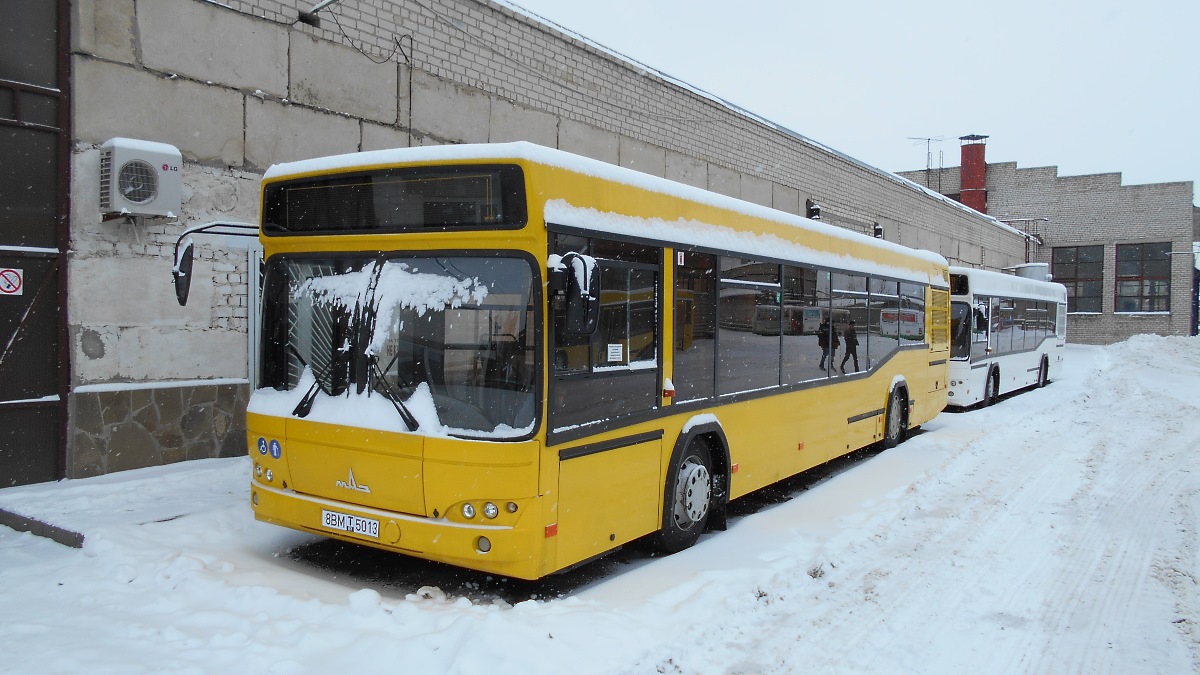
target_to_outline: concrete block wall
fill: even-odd
[[[73,387],[127,383],[131,390],[162,382],[246,377],[248,320],[246,251],[235,241],[200,240],[191,301],[185,309],[176,306],[170,286],[171,246],[184,227],[214,220],[256,221],[259,177],[270,164],[329,154],[429,144],[528,140],[799,214],[809,197],[821,202],[825,221],[865,233],[878,221],[889,240],[933,250],[955,261],[1006,265],[1021,261],[1021,237],[934,198],[893,176],[829,150],[489,0],[353,0],[322,11],[320,28],[295,22],[299,12],[313,7],[305,0],[75,0],[71,6],[74,146],[69,311],[74,354]],[[174,144],[183,153],[184,204],[178,221],[101,222],[98,213],[98,145],[117,135]],[[113,464],[80,457],[102,435],[74,432],[81,453],[67,453],[76,473]],[[215,454],[223,440],[208,438]]]

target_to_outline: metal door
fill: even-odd
[[[19,0],[0,0],[0,77],[0,488],[57,479],[64,475],[65,437],[65,392],[69,367],[65,354],[65,257],[68,211],[69,113],[66,92],[67,1],[30,3]]]

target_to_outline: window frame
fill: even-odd
[[[609,362],[610,341],[603,325],[592,335],[576,337],[565,335],[560,324],[561,312],[558,306],[562,296],[551,296],[547,309],[549,323],[548,348],[553,357],[547,368],[550,396],[547,414],[547,433],[552,443],[562,442],[617,426],[623,426],[647,415],[652,415],[661,407],[663,352],[663,301],[664,295],[663,246],[622,237],[553,226],[550,230],[549,253],[560,255],[572,251],[595,257],[603,281],[623,277],[627,284],[639,272],[652,274],[653,281],[653,362],[645,359],[633,360],[630,351],[631,335],[624,335],[624,353],[619,362]],[[578,355],[569,367],[560,367],[560,350],[573,348],[585,350],[581,360]],[[626,331],[633,328],[633,299],[625,285],[626,299],[623,316]],[[601,296],[611,298],[622,291],[604,287],[602,281]],[[585,396],[591,405],[577,408],[567,401],[576,401]]]
[[[1171,241],[1159,242],[1140,242],[1116,244],[1115,251],[1114,313],[1121,314],[1153,313],[1166,314],[1171,312]],[[1152,263],[1165,263],[1163,274],[1148,273],[1147,268]],[[1136,309],[1124,308],[1125,303],[1132,302],[1136,304]],[[1165,247],[1166,251],[1156,250],[1150,251],[1148,247]],[[1131,287],[1136,289],[1135,293],[1125,292]],[[1157,292],[1158,288],[1165,288],[1165,292]],[[1129,273],[1131,265],[1134,271]]]
[[[1094,314],[1103,312],[1105,261],[1104,244],[1082,244],[1069,246],[1057,246],[1053,248],[1051,256],[1051,269],[1054,280],[1067,288],[1067,313],[1081,313]],[[1079,267],[1084,264],[1088,265],[1099,264],[1098,276],[1078,276]],[[1088,249],[1091,254],[1093,249],[1099,249],[1098,260],[1081,263],[1079,259],[1083,249]],[[1068,263],[1058,263],[1059,252],[1074,251],[1073,260]],[[1080,291],[1085,284],[1098,284],[1095,294],[1080,295]],[[1090,301],[1084,309],[1079,307],[1081,297]],[[1064,271],[1069,265],[1071,273]]]

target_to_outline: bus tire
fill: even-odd
[[[896,447],[904,438],[907,426],[908,408],[906,390],[897,387],[889,394],[884,423],[884,431],[883,448],[888,449]]]
[[[1049,369],[1048,360],[1044,357],[1043,357],[1040,364],[1037,384],[1037,388],[1044,388],[1048,383],[1048,367]]]
[[[989,407],[995,404],[998,400],[999,378],[998,369],[994,368],[989,370],[985,385],[984,397],[982,403],[982,407]]]
[[[676,451],[669,469],[665,486],[663,523],[653,542],[657,549],[670,553],[681,551],[694,545],[704,530],[714,506],[714,478],[711,452],[707,440],[697,437],[687,444],[682,452]]]

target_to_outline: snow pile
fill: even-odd
[[[1195,448],[1200,445],[1200,339],[1143,336],[1109,348],[1070,346],[1064,374],[1047,388],[1013,396],[986,410],[943,414],[897,449],[850,461],[770,491],[796,493],[784,503],[736,518],[727,532],[706,535],[695,548],[663,559],[632,551],[519,591],[510,583],[346,546],[324,564],[313,562],[316,538],[252,521],[248,502],[249,459],[211,460],[77,481],[0,490],[0,506],[86,533],[82,551],[0,527],[0,638],[7,647],[5,667],[14,672],[170,672],[669,673],[992,673],[1037,672],[1183,673],[1200,671],[1200,603],[1197,541],[1200,483]]]

